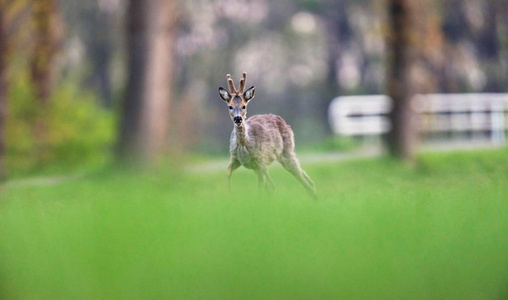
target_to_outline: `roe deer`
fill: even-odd
[[[231,191],[231,179],[233,171],[242,165],[247,168],[256,171],[259,189],[265,187],[267,191],[274,190],[274,185],[268,173],[268,167],[274,160],[278,160],[285,169],[295,176],[313,198],[317,199],[314,183],[301,167],[294,151],[295,146],[293,130],[280,116],[271,114],[255,115],[247,119],[247,104],[253,99],[255,92],[254,85],[245,91],[246,79],[246,73],[244,72],[237,91],[230,74],[226,75],[229,88],[229,92],[223,88],[219,88],[220,97],[227,103],[230,116],[234,124],[230,139],[230,162],[227,173],[229,190]]]

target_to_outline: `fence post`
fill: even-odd
[[[494,98],[490,101],[491,133],[491,140],[493,144],[498,145],[504,143],[505,139],[504,124],[504,111],[503,102],[499,98]]]

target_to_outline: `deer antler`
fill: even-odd
[[[240,81],[238,93],[243,93],[246,85],[246,76],[247,76],[246,72],[243,72],[243,77]]]
[[[232,79],[230,74],[227,74],[227,79],[231,95],[232,94],[236,94],[239,92],[236,89],[234,85],[234,83]]]

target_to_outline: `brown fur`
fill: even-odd
[[[254,86],[245,91],[246,73],[243,73],[243,78],[241,79],[239,88],[237,91],[229,74],[227,76],[230,89],[229,93],[222,88],[219,88],[219,92],[222,99],[227,103],[230,110],[230,116],[234,124],[234,128],[231,134],[230,143],[230,153],[231,157],[230,164],[228,168],[228,185],[231,190],[231,179],[233,171],[242,165],[247,168],[255,171],[258,177],[258,184],[259,188],[265,187],[268,190],[272,190],[274,185],[268,173],[268,166],[276,160],[297,179],[314,198],[316,198],[314,183],[301,167],[294,151],[295,144],[293,131],[286,123],[282,117],[273,114],[261,115],[255,115],[247,119],[246,118],[248,102],[254,97]]]

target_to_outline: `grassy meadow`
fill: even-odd
[[[422,155],[415,166],[409,167],[387,159],[324,163],[303,166],[316,184],[320,200],[313,202],[294,178],[281,168],[272,168],[271,174],[278,190],[270,197],[257,195],[257,177],[250,171],[239,169],[233,176],[233,194],[227,194],[225,170],[200,174],[176,170],[142,173],[107,170],[57,184],[26,186],[6,185],[0,190],[0,299],[504,299],[508,299],[508,149]]]

